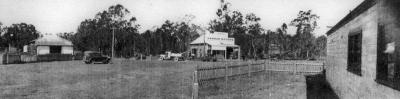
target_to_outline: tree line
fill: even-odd
[[[322,56],[326,55],[326,36],[314,37],[314,30],[318,27],[317,22],[319,17],[310,10],[306,11],[299,11],[298,15],[288,24],[284,23],[275,30],[268,30],[263,28],[260,23],[261,18],[252,13],[246,14],[236,10],[231,10],[229,1],[220,0],[220,6],[216,11],[217,18],[210,21],[208,27],[202,27],[191,22],[196,17],[192,15],[186,15],[181,20],[175,21],[167,20],[161,25],[145,31],[139,34],[140,25],[136,23],[136,17],[132,16],[129,10],[120,4],[114,5],[103,11],[97,13],[94,18],[86,19],[80,23],[76,32],[57,33],[61,37],[67,39],[73,42],[75,50],[84,51],[92,50],[101,52],[106,54],[111,55],[112,38],[114,32],[115,40],[115,55],[118,57],[131,57],[139,54],[150,55],[157,55],[166,51],[179,52],[179,53],[188,51],[190,42],[196,39],[202,33],[208,31],[227,32],[229,37],[235,38],[235,43],[241,47],[241,56],[252,58],[268,57],[269,51],[274,50],[270,45],[275,45],[280,53],[277,55],[282,58],[287,57],[305,59],[313,57]],[[8,27],[0,27],[2,34],[0,37],[1,42],[0,47],[4,48],[9,44],[21,49],[23,45],[39,37],[40,33],[36,31],[34,25],[23,23],[18,24],[14,24]],[[290,25],[296,28],[296,33],[291,35],[286,31]]]
[[[34,25],[25,23],[21,23],[13,24],[9,26],[3,26],[1,22],[0,23],[0,34],[1,32],[0,39],[0,50],[5,50],[10,46],[17,48],[17,50],[21,51],[24,45],[29,44],[31,41],[36,39],[42,35],[36,30],[36,29]]]
[[[239,11],[235,10],[231,10],[230,3],[223,0],[221,0],[221,4],[219,8],[216,13],[219,18],[211,20],[209,30],[213,31],[228,32],[230,37],[234,37],[236,39],[235,43],[241,46],[242,56],[253,58],[265,57],[271,53],[267,53],[271,50],[274,50],[271,45],[277,45],[274,47],[278,47],[279,53],[276,57],[283,58],[293,58],[304,59],[326,55],[326,36],[314,37],[314,30],[318,27],[317,22],[320,16],[313,14],[311,10],[305,11],[299,11],[298,15],[288,24],[284,23],[279,27],[275,30],[267,30],[262,28],[259,22],[261,19],[252,13],[244,15]],[[294,26],[296,29],[296,33],[293,35],[288,34],[287,30],[289,26]]]
[[[60,33],[59,35],[63,38],[71,40],[74,44],[76,50],[85,51],[92,50],[99,51],[106,54],[111,55],[112,37],[113,32],[115,36],[115,55],[118,57],[131,57],[139,54],[150,55],[157,55],[161,53],[166,51],[179,52],[183,52],[187,50],[190,42],[197,38],[200,35],[196,32],[201,29],[200,26],[191,23],[190,20],[194,17],[190,15],[185,16],[183,21],[175,22],[167,20],[160,26],[152,30],[147,30],[143,33],[139,33],[138,28],[139,30],[140,25],[136,24],[136,17],[128,17],[130,14],[129,10],[125,8],[121,5],[117,4],[104,11],[100,12],[92,19],[87,19],[80,24],[76,33]]]

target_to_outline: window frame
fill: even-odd
[[[348,39],[348,51],[347,56],[348,54],[347,61],[347,69],[345,69],[349,72],[359,76],[362,76],[362,42],[363,37],[362,36],[362,30],[361,28],[357,28],[352,31],[349,32]],[[357,41],[353,41],[353,40],[356,36],[357,40],[356,38]],[[354,65],[354,64],[359,64],[355,66]],[[355,44],[359,44],[360,45],[355,45]],[[357,53],[357,51],[358,51],[360,52]],[[354,61],[357,60],[359,61]],[[354,52],[355,50],[356,52]]]
[[[387,33],[386,26],[387,25],[380,23],[378,23],[377,36],[377,54],[376,69],[376,73],[375,82],[399,91],[400,91],[400,69],[398,60],[400,59],[400,58],[396,57],[396,54],[399,53],[397,49],[398,49],[398,46],[396,46],[396,40],[392,38],[388,38],[390,39],[390,41],[386,41],[386,35],[390,35],[387,37],[389,37],[393,36],[390,31],[388,32]],[[388,43],[390,43],[391,42],[395,42],[394,47],[395,45],[395,50],[393,54],[395,55],[392,60],[394,60],[394,73],[393,78],[389,78],[389,66],[389,62],[387,58],[389,58],[388,55],[383,52]]]

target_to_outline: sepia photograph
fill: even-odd
[[[0,99],[400,99],[400,49],[400,39],[396,39],[400,34],[400,0],[0,0]]]

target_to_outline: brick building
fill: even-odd
[[[328,55],[327,60],[326,77],[331,86],[339,97],[343,99],[400,99],[400,44],[400,0],[365,0],[330,30],[327,33],[328,37],[327,52]]]

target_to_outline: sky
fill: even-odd
[[[86,19],[92,19],[98,12],[106,10],[109,7],[116,4],[121,4],[132,13],[128,16],[133,16],[137,18],[137,23],[141,25],[139,31],[141,32],[159,26],[167,20],[177,21],[187,15],[194,15],[195,17],[192,22],[206,28],[211,20],[216,18],[216,11],[220,5],[220,0],[0,0],[0,21],[4,26],[8,26],[12,24],[24,22],[24,23],[33,24],[39,32],[44,33],[76,32],[80,22]],[[275,30],[283,24],[281,23],[288,23],[295,18],[300,10],[312,10],[312,12],[320,16],[318,23],[319,27],[315,31],[315,35],[323,35],[330,29],[326,26],[333,26],[364,0],[226,0],[231,3],[231,9],[240,11],[243,14],[253,13],[257,16],[261,18],[260,24],[266,29]],[[294,27],[289,27],[289,33],[294,33]]]

